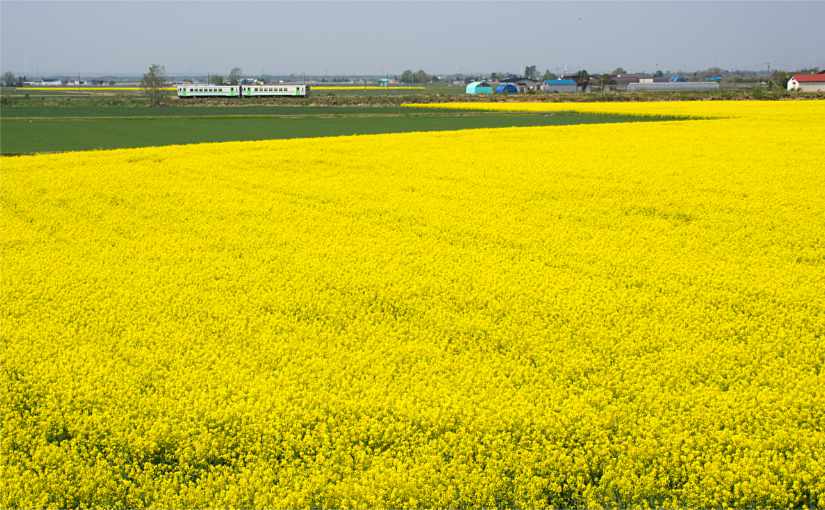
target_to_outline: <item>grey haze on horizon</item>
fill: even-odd
[[[432,73],[518,71],[533,63],[540,69],[603,72],[620,66],[630,70],[691,70],[715,66],[728,69],[804,68],[825,66],[825,2],[655,3],[646,2],[598,3],[426,3],[342,2],[310,3],[226,2],[195,3],[191,2],[26,2],[4,1],[0,5],[0,68],[22,74],[140,74],[151,63],[164,64],[169,74],[224,73],[236,65],[251,74],[397,74],[406,69],[423,69]]]

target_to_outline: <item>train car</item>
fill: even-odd
[[[296,85],[272,84],[266,85],[242,85],[242,96],[247,97],[260,97],[283,96],[306,97],[308,92],[308,86],[302,84]]]
[[[240,86],[213,85],[203,84],[184,84],[177,86],[177,93],[179,98],[194,97],[240,97]]]

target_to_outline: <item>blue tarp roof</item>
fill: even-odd
[[[518,92],[518,86],[512,83],[502,83],[495,87],[495,91],[498,93],[509,92]]]
[[[576,85],[576,81],[572,79],[556,79],[554,80],[545,80],[544,84],[553,85]]]

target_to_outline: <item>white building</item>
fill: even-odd
[[[629,83],[627,89],[629,91],[710,91],[719,90],[719,83],[715,82],[641,82],[637,83]]]
[[[815,74],[796,74],[788,81],[787,88],[788,91],[812,92],[825,92],[825,73],[819,73]]]

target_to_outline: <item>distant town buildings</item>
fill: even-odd
[[[718,82],[710,81],[696,82],[680,81],[656,82],[651,80],[643,82],[631,83],[627,85],[627,91],[706,91],[719,90],[720,86]]]

